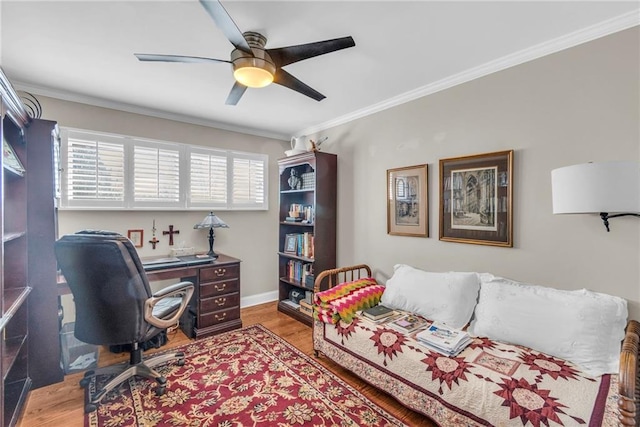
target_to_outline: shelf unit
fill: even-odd
[[[301,312],[297,306],[290,299],[291,292],[296,291],[303,295],[313,290],[312,276],[307,284],[301,277],[301,273],[293,277],[288,272],[297,265],[302,270],[311,271],[314,275],[336,266],[337,162],[337,155],[319,152],[308,152],[279,160],[279,242],[278,253],[279,297],[278,310],[302,322],[310,325],[312,321],[311,317]],[[298,222],[287,220],[298,207]],[[291,181],[292,171],[296,178]],[[301,247],[308,250],[297,250]]]
[[[1,69],[0,71],[0,135],[3,140],[2,172],[0,176],[2,193],[0,200],[0,263],[0,285],[1,305],[0,330],[2,334],[0,353],[2,381],[0,381],[0,426],[16,426],[30,389],[61,381],[65,378],[60,363],[60,350],[55,256],[53,246],[56,232],[53,153],[58,128],[55,122],[29,118],[18,96]]]
[[[19,99],[4,74],[0,70],[0,109],[1,117],[0,132],[3,142],[3,150],[1,182],[2,194],[0,213],[0,230],[2,241],[0,248],[2,271],[0,275],[0,294],[2,298],[1,309],[0,328],[2,332],[2,344],[0,348],[2,381],[0,383],[0,421],[4,427],[16,425],[31,385],[28,360],[29,342],[28,318],[29,314],[29,295],[32,289],[28,284],[27,253],[27,200],[26,159],[27,155],[24,130],[29,120],[27,115]]]

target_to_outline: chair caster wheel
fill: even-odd
[[[155,392],[156,396],[160,396],[164,395],[166,390],[166,386],[164,385],[162,385],[155,388]]]
[[[81,379],[79,383],[80,387],[85,388],[89,385],[90,381],[90,378],[88,378],[84,377],[86,378]]]
[[[177,361],[177,365],[180,366],[184,366],[185,364],[185,360],[183,359],[181,359]]]
[[[85,413],[89,413],[93,412],[97,410],[97,405],[92,403],[88,403],[90,404],[85,405]]]

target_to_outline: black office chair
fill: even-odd
[[[106,394],[134,375],[155,379],[158,385],[155,390],[157,396],[164,394],[167,380],[152,368],[175,360],[180,366],[184,365],[184,352],[171,352],[144,359],[140,345],[169,327],[177,324],[194,291],[194,285],[190,282],[177,283],[152,294],[147,277],[136,251],[130,240],[114,232],[86,230],[70,235],[65,235],[55,243],[55,251],[59,266],[72,292],[76,308],[75,337],[84,342],[99,345],[126,345],[131,348],[129,362],[89,371],[79,383],[85,388],[95,375],[117,375],[94,394],[89,396],[84,412],[93,412]]]

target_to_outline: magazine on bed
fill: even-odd
[[[471,336],[465,331],[457,329],[451,328],[443,324],[434,321],[430,326],[416,335],[418,342],[433,350],[437,351],[448,356],[454,356],[460,353],[472,340]]]
[[[425,327],[430,323],[422,317],[412,314],[407,314],[387,323],[387,326],[391,327],[401,332],[408,333],[414,332]]]

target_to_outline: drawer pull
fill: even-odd
[[[217,269],[213,272],[219,277],[224,276],[226,272],[226,269]]]
[[[224,306],[226,302],[226,297],[222,298],[219,298],[213,301],[219,306]]]
[[[224,313],[220,316],[217,314],[214,315],[214,316],[217,321],[221,321],[225,319],[227,314],[226,312]]]
[[[226,283],[222,283],[220,286],[217,284],[214,285],[216,291],[222,291],[226,289]]]

